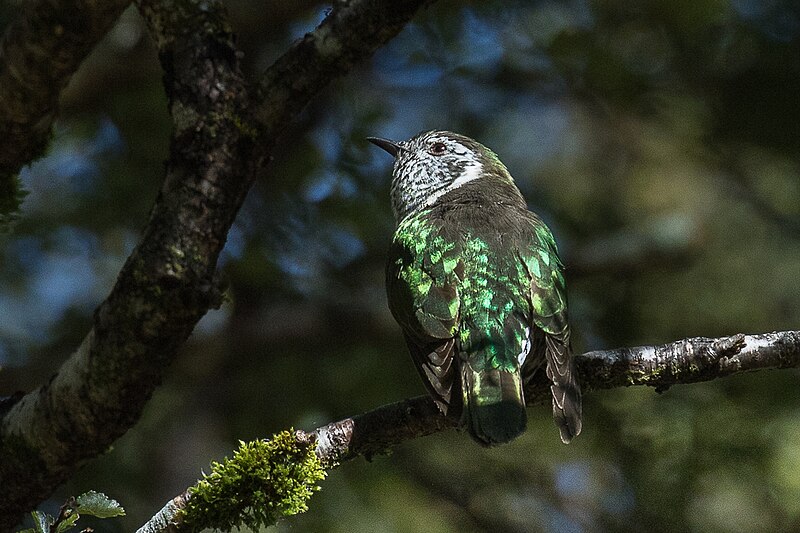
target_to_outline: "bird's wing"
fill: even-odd
[[[544,349],[544,359],[547,376],[551,383],[554,417],[561,433],[561,441],[568,442],[581,431],[581,396],[570,346],[570,332],[568,323],[566,290],[563,268],[553,236],[544,223],[532,214],[530,218],[531,237],[529,246],[521,252],[521,259],[530,278],[531,323],[543,333],[544,342],[532,342],[533,352],[537,346]],[[530,353],[525,362],[523,373],[528,377],[543,363],[541,353]]]
[[[401,326],[414,362],[430,393],[443,413],[449,414],[454,387],[458,388],[457,374],[454,362],[454,350],[460,305],[458,282],[464,271],[464,266],[458,254],[455,243],[447,243],[438,234],[435,228],[406,230],[401,226],[396,233],[390,249],[386,283],[389,306],[395,318]]]

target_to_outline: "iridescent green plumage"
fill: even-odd
[[[446,415],[460,418],[474,438],[485,445],[507,442],[525,430],[526,418],[523,386],[543,364],[553,385],[554,413],[565,443],[580,431],[580,393],[572,371],[566,310],[565,284],[553,236],[541,220],[529,210],[504,166],[491,151],[470,139],[445,132],[425,133],[399,146],[395,168],[395,210],[400,220],[393,239],[387,270],[387,289],[391,311],[401,326],[415,362],[434,399]],[[404,201],[403,196],[420,193],[427,193]],[[430,170],[420,162],[438,166]]]

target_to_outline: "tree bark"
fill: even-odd
[[[19,400],[0,418],[0,531],[8,530],[87,461],[105,451],[111,443],[135,423],[169,363],[201,317],[222,301],[215,277],[216,262],[234,218],[277,134],[333,77],[341,75],[397,33],[426,1],[357,0],[339,3],[317,29],[287,51],[260,80],[257,91],[250,89],[239,68],[239,56],[222,2],[214,0],[142,0],[137,3],[157,43],[174,127],[165,179],[140,242],[126,262],[109,297],[96,310],[92,328],[80,346],[49,382]],[[75,14],[57,10],[47,18],[53,22],[4,38],[22,49],[35,48],[57,27],[60,32],[85,32],[89,30],[59,21]],[[20,112],[18,117],[47,116],[43,128],[47,137],[60,84],[34,107],[39,111]],[[92,39],[67,38],[82,42],[83,56],[109,26],[118,12],[106,7],[103,25],[90,16]],[[14,169],[40,154],[40,148],[8,157]],[[80,62],[77,55],[63,64],[61,79],[65,81]],[[328,66],[320,70],[285,67],[314,61]],[[53,80],[38,77],[29,82],[40,92]],[[61,5],[56,0],[38,2],[36,6]],[[42,62],[47,69],[46,57],[35,55],[29,59]]]
[[[16,209],[17,183],[16,176],[22,167],[43,154],[50,136],[51,127],[58,113],[58,100],[60,93],[80,64],[111,27],[125,8],[130,4],[130,0],[37,0],[25,3],[21,15],[7,27],[0,43],[0,137],[3,141],[0,145],[0,221],[7,209]]]

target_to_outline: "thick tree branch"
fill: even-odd
[[[71,356],[51,381],[23,398],[0,421],[0,532],[14,525],[24,510],[33,508],[87,460],[98,455],[135,423],[160,378],[163,370],[208,308],[220,302],[213,278],[218,254],[225,242],[225,236],[256,170],[252,155],[254,140],[243,135],[234,122],[245,107],[246,96],[229,32],[220,21],[220,9],[208,2],[209,10],[174,11],[173,23],[181,19],[181,48],[161,51],[176,126],[166,178],[141,240],[123,268],[108,299],[96,310],[93,327],[76,353]],[[153,16],[150,26],[162,30]]]
[[[20,16],[8,26],[0,44],[0,137],[3,141],[0,145],[0,217],[2,213],[3,200],[13,196],[16,188],[16,176],[20,169],[43,153],[50,135],[51,126],[58,113],[58,100],[60,93],[83,60],[108,31],[125,8],[130,4],[130,0],[35,0],[25,3]]]
[[[331,12],[314,32],[307,34],[265,72],[258,85],[256,100],[258,104],[256,110],[257,119],[266,132],[267,137],[274,136],[303,108],[306,102],[323,88],[330,80],[347,72],[356,62],[360,61],[397,34],[418,10],[433,0],[350,0],[335,3]]]
[[[661,392],[673,385],[707,381],[747,371],[800,367],[800,330],[751,335],[740,334],[718,338],[687,338],[669,344],[588,352],[576,357],[582,388],[586,391],[646,384]],[[386,405],[369,412],[326,425],[309,432],[297,431],[295,435],[298,443],[316,446],[316,454],[324,464],[334,467],[342,462],[361,456],[369,457],[384,452],[408,440],[436,433],[455,426],[454,422],[445,418],[427,395]],[[188,490],[171,501],[136,533],[157,533],[165,531],[180,531],[180,513],[191,496]],[[544,378],[526,391],[529,405],[550,403],[551,399],[550,385]]]
[[[158,44],[174,127],[164,183],[140,242],[124,266],[108,299],[97,309],[92,330],[51,381],[23,397],[0,420],[0,533],[16,525],[23,512],[37,505],[88,460],[100,454],[137,421],[164,370],[205,312],[220,302],[215,279],[216,262],[232,222],[276,134],[334,75],[340,75],[357,60],[368,57],[375,48],[394,35],[424,2],[358,1],[339,4],[331,15],[335,21],[349,21],[347,46],[325,50],[326,61],[338,67],[320,72],[301,69],[282,71],[280,76],[260,84],[260,95],[284,94],[271,103],[286,107],[256,121],[222,3],[215,0],[189,0],[178,3],[166,0],[141,0],[138,4]],[[302,47],[292,47],[276,64],[300,64],[307,51]],[[331,24],[324,24],[305,41],[327,42]],[[401,13],[377,18],[376,13],[397,11]],[[365,19],[355,14],[364,10],[373,14]],[[378,25],[382,21],[392,26],[384,32]],[[286,94],[285,87],[303,88]]]

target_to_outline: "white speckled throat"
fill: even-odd
[[[393,210],[398,223],[412,213],[420,209],[432,206],[443,195],[481,177],[484,167],[482,145],[469,140],[448,132],[433,131],[423,133],[405,142],[397,143],[396,158],[393,170],[391,193]]]

